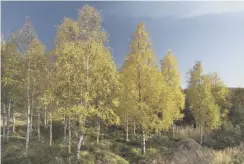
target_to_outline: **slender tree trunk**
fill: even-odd
[[[52,112],[50,115],[50,127],[49,131],[50,137],[49,136],[50,141],[49,146],[52,146]]]
[[[141,90],[142,92],[141,79],[141,75],[140,68],[139,66],[138,75],[138,89],[139,93],[138,91],[139,101],[139,110],[142,110],[141,101],[142,103],[142,95]],[[145,154],[146,150],[145,136],[145,132],[143,129],[142,133],[142,137],[143,139],[142,143],[143,141],[142,146],[142,154]]]
[[[8,143],[10,132],[10,117],[11,105],[11,101],[10,101],[8,106],[7,117],[7,141]]]
[[[28,104],[27,118],[27,127],[26,140],[26,152],[28,152],[29,143],[30,131],[30,104]]]
[[[40,124],[41,120],[40,119],[40,111],[38,111],[38,117],[37,126],[38,138],[39,142],[41,138],[40,133]]]
[[[13,127],[12,132],[15,133],[15,114],[13,108],[12,109],[12,113]]]
[[[89,91],[88,93],[89,89],[89,60],[90,56],[87,57],[86,70],[86,89],[88,90],[86,90],[88,94],[89,97]],[[84,139],[85,141],[85,131],[83,131],[83,135],[84,137],[82,143],[83,146],[85,143]],[[86,122],[86,118],[84,121],[84,128],[85,130]],[[87,104],[85,104],[88,109],[88,103],[90,102],[84,102]]]
[[[45,104],[44,111],[44,126],[47,127],[47,106]]]
[[[30,115],[30,136],[32,136],[33,128],[33,114],[34,116],[33,112],[34,114],[33,108],[34,104],[33,106],[33,91],[31,97],[31,102]]]
[[[32,111],[33,113],[32,109],[32,105],[31,104],[30,111],[30,123],[29,127],[30,131],[29,133],[31,134],[29,134],[31,138],[32,136],[32,129],[33,131],[32,127],[32,123],[33,119],[32,120],[33,116],[32,118]]]
[[[98,117],[97,124],[97,143],[99,143],[100,133],[100,119]]]
[[[71,121],[69,116],[68,123],[68,129],[69,133],[68,138],[68,152],[71,153]]]
[[[142,140],[143,138],[142,145],[142,154],[144,155],[146,152],[146,148],[145,135],[145,131],[143,129],[142,134]]]
[[[84,137],[82,133],[79,134],[78,132],[78,139],[77,146],[76,159],[78,160],[80,157],[80,151],[81,145],[83,141]]]
[[[30,80],[29,73],[29,69],[28,67],[28,72],[27,79],[28,77],[27,90],[27,104],[28,108],[27,113],[27,126],[26,141],[26,154],[28,151],[29,144],[30,130],[30,97],[29,93],[30,89]]]
[[[71,153],[71,119],[69,115],[68,120],[68,152]],[[69,86],[68,90],[68,94],[69,96],[68,101],[69,109],[71,106],[71,97],[70,99],[71,95],[70,92],[71,86],[70,88],[71,80],[70,79],[71,75],[69,74],[69,84],[68,88]],[[68,72],[70,73],[70,71]]]
[[[172,127],[172,135],[174,139],[175,136],[175,124],[173,122]]]
[[[85,145],[85,138],[84,133],[85,135],[85,131],[84,129],[83,132],[83,136],[82,145]],[[85,119],[83,125],[85,130],[85,126],[86,119]]]
[[[201,124],[200,127],[200,144],[202,144],[203,140],[203,124]]]
[[[6,106],[7,105],[3,104],[3,137],[7,136],[6,135]]]
[[[87,90],[88,92],[89,87],[88,83],[89,75],[89,56],[87,57],[86,70],[86,80]]]
[[[129,135],[127,134],[129,134],[128,130],[129,132],[128,123],[128,117],[126,117],[126,142],[130,141],[129,140]],[[127,116],[128,116],[128,115],[127,114]]]
[[[67,120],[65,115],[64,117],[64,142],[66,145],[67,133]]]
[[[134,136],[136,136],[136,124],[134,120],[133,127]]]

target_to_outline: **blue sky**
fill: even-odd
[[[46,46],[47,50],[51,49],[56,30],[54,26],[61,23],[64,17],[77,18],[78,9],[85,4],[89,4],[97,8],[102,14],[104,20],[102,25],[109,34],[109,44],[112,49],[112,53],[118,68],[123,64],[124,57],[128,52],[128,47],[132,35],[135,30],[138,23],[144,21],[148,30],[154,49],[158,61],[162,59],[168,49],[172,49],[178,61],[182,79],[182,86],[186,87],[186,73],[193,65],[196,60],[202,61],[205,72],[218,72],[228,87],[244,87],[244,2],[155,2],[137,2],[2,2],[1,25],[1,31],[6,39],[10,32],[13,32],[20,28],[23,24],[25,16],[29,16],[37,33],[39,38]]]

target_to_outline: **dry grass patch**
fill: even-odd
[[[244,162],[244,146],[243,142],[240,146],[231,148],[230,147],[222,150],[214,151],[214,153],[213,164],[228,164],[232,163],[237,164],[243,164]]]

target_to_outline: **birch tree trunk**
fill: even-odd
[[[30,89],[30,82],[29,71],[30,71],[28,67],[28,72],[27,79],[28,77],[27,88],[27,104],[28,108],[27,113],[27,126],[26,141],[26,154],[28,151],[29,144],[30,130],[30,97],[29,93]]]
[[[100,119],[98,117],[97,124],[97,143],[99,143],[100,133]]]
[[[88,55],[87,59],[86,63],[87,61],[86,66],[86,87],[88,95],[89,97],[89,91],[88,93],[89,89],[89,63],[90,55],[89,57]],[[84,139],[85,135],[85,130],[83,132],[83,136],[84,136],[82,141],[82,145],[86,144],[85,143],[85,137]],[[86,123],[86,118],[84,121],[84,129],[85,129]],[[88,109],[88,102],[86,102],[86,106]]]
[[[134,136],[136,136],[136,124],[134,120],[133,127]]]
[[[64,117],[64,144],[66,144],[67,134],[67,120],[65,115]]]
[[[142,154],[144,155],[146,152],[146,148],[145,135],[145,131],[143,129],[142,134],[142,140],[143,138],[142,145]]]
[[[81,145],[83,141],[84,137],[82,133],[78,133],[78,139],[77,146],[76,159],[79,160],[80,156],[80,151]]]
[[[85,125],[86,119],[84,119],[83,126],[84,126],[83,135],[82,145],[85,145],[85,135],[84,137],[85,131]]]
[[[175,124],[173,122],[172,127],[172,135],[174,139],[175,136]]]
[[[6,106],[7,105],[3,104],[3,137],[7,136],[6,135]]]
[[[44,111],[44,126],[47,127],[47,106],[45,104]]]
[[[68,129],[69,133],[68,138],[68,152],[71,153],[71,121],[69,116],[68,121]]]
[[[88,82],[89,78],[89,56],[87,57],[86,70],[86,79],[87,91],[88,93],[89,87],[89,83],[88,85],[89,80]]]
[[[33,102],[33,90],[31,96],[31,101],[30,114],[30,136],[32,136],[33,128],[33,105],[34,107]]]
[[[8,143],[10,132],[10,117],[11,105],[11,101],[10,101],[8,106],[7,117],[7,141]]]
[[[71,153],[71,119],[69,115],[68,120],[68,152]],[[71,75],[69,73],[69,84],[68,93],[69,97],[68,102],[69,107],[71,107],[71,102],[70,95],[71,97],[70,91],[71,87],[70,86],[71,82],[70,77],[71,79]]]
[[[40,109],[38,112],[38,117],[37,126],[38,138],[39,142],[41,140],[40,131],[40,121],[41,123],[40,116]]]
[[[201,124],[200,127],[200,143],[202,146],[203,138],[203,124]]]
[[[50,115],[50,127],[49,132],[50,136],[49,137],[50,143],[49,141],[49,146],[52,146],[52,112]]]
[[[12,113],[13,127],[12,132],[15,133],[15,114],[13,108],[12,109]]]
[[[141,73],[142,72],[138,71],[138,89],[139,93],[138,91],[139,101],[139,105],[142,101],[142,95],[141,90],[142,92],[141,77]],[[143,138],[142,145],[142,154],[145,154],[146,150],[145,136],[145,132],[143,129],[142,134],[142,140]],[[142,110],[142,108],[140,104],[139,106],[139,110]]]
[[[33,110],[31,106],[30,119],[30,136],[32,136],[33,128]]]
[[[127,134],[129,134],[128,121],[128,116],[127,114],[126,121],[126,142],[130,141],[129,140],[129,135]]]

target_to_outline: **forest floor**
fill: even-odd
[[[93,128],[88,129],[84,144],[81,148],[80,159],[76,164],[124,164],[128,163],[135,164],[195,164],[207,164],[211,163],[216,164],[244,164],[244,155],[243,132],[238,135],[234,132],[219,132],[216,134],[205,134],[203,145],[199,145],[199,132],[195,129],[188,127],[181,127],[176,132],[175,137],[172,137],[168,134],[155,135],[146,141],[146,154],[142,156],[141,149],[141,135],[139,134],[129,136],[131,141],[125,142],[125,130],[119,130],[118,128],[101,133],[107,135],[101,135],[100,142],[96,143],[95,129]],[[76,144],[77,140],[74,134],[72,137],[72,153],[69,155],[67,145],[63,145],[63,126],[61,123],[57,122],[53,124],[53,143],[51,148],[49,145],[49,129],[41,125],[41,132],[42,136],[41,141],[38,141],[34,126],[27,157],[25,154],[25,127],[20,120],[16,128],[15,134],[11,134],[8,144],[2,137],[1,152],[1,160],[2,164],[42,164],[75,163]],[[236,129],[233,127],[232,131]]]

